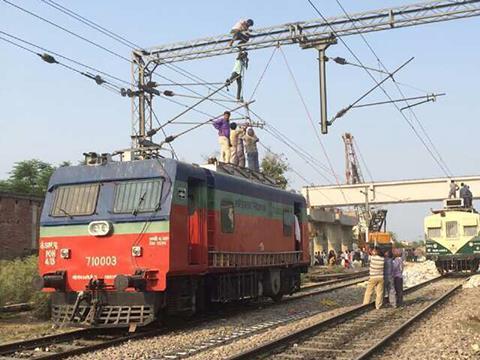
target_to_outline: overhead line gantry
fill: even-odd
[[[358,13],[327,18],[327,22],[322,19],[287,23],[275,26],[257,29],[252,34],[248,43],[242,45],[242,50],[249,51],[272,47],[298,44],[302,49],[317,48],[319,63],[321,131],[325,134],[328,130],[326,91],[326,75],[325,64],[327,60],[325,52],[328,46],[336,43],[336,36],[346,36],[393,29],[471,17],[480,15],[480,0],[440,0],[374,10]],[[138,96],[132,97],[132,138],[134,147],[139,145],[138,140],[148,138],[147,133],[152,127],[152,102],[154,94],[149,87],[152,83],[152,76],[159,65],[224,55],[238,52],[238,47],[227,46],[232,37],[229,33],[221,35],[163,45],[145,49],[138,49],[133,52],[132,79],[140,91]]]

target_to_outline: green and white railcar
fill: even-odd
[[[453,272],[476,272],[479,266],[480,258],[480,215],[474,208],[464,208],[461,198],[445,200],[444,209],[432,211],[432,215],[426,217],[424,221],[424,226],[426,245],[426,258],[435,261],[436,267],[440,273]]]

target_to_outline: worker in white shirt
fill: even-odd
[[[254,25],[254,23],[252,19],[244,20],[246,19],[241,19],[233,26],[230,32],[232,35],[232,40],[228,43],[230,44],[227,45],[232,46],[235,40],[239,40],[239,45],[248,42],[250,37],[249,28]]]

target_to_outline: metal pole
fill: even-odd
[[[318,60],[319,62],[319,76],[320,98],[320,106],[321,128],[321,134],[328,134],[327,106],[327,100],[326,77],[326,62],[327,60],[325,54],[326,46],[322,47],[317,47],[319,56]]]
[[[134,51],[132,57],[132,83],[134,87],[130,90],[139,94],[136,96],[132,96],[132,133],[131,137],[132,141],[132,148],[139,148],[139,140],[144,139],[146,132],[146,115],[145,111],[146,107],[146,101],[145,92],[141,90],[144,88],[145,80],[145,65],[142,56]]]

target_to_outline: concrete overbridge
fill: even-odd
[[[462,182],[467,184],[473,194],[473,199],[480,199],[480,175],[476,176],[468,176],[449,178],[434,178],[410,180],[375,182],[370,182],[348,185],[307,186],[302,189],[302,193],[310,207],[321,207],[326,208],[351,206],[368,204],[372,205],[414,203],[438,201],[442,201],[448,197],[450,187],[450,183],[453,178],[459,187]]]

